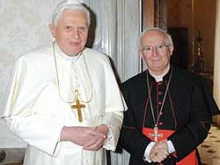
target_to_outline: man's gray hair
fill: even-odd
[[[173,43],[171,35],[166,31],[158,27],[149,27],[151,28],[147,28],[140,34],[138,46],[139,46],[140,49],[141,47],[141,41],[144,34],[150,31],[158,31],[163,33],[163,35],[164,33],[167,39],[166,44],[173,46]]]
[[[58,21],[60,18],[62,14],[65,9],[69,9],[74,11],[77,10],[82,11],[86,13],[88,26],[90,25],[90,13],[88,9],[84,6],[85,5],[77,1],[70,1],[66,0],[61,2],[56,6],[56,7],[53,12],[52,15],[52,19],[51,23],[56,26]]]

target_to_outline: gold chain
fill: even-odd
[[[90,87],[91,91],[90,96],[88,100],[89,101],[83,101],[83,100],[80,96],[80,94],[78,90],[79,89],[76,89],[72,92],[74,93],[74,97],[73,101],[67,101],[62,98],[60,88],[60,83],[58,74],[57,63],[56,55],[54,46],[55,44],[55,42],[53,42],[53,46],[52,44],[53,50],[54,60],[55,64],[56,78],[58,87],[59,95],[60,99],[64,102],[72,104],[74,103],[77,97],[79,97],[81,101],[85,103],[89,103],[91,100],[93,96],[93,88],[90,75],[89,76],[88,66],[85,59],[83,52],[81,51],[79,55],[78,54],[78,59],[82,54],[86,67],[87,74],[89,79],[89,83],[91,88]],[[86,97],[86,94],[85,95]]]

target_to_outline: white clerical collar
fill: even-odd
[[[163,77],[169,72],[170,66],[169,66],[166,72],[160,75],[155,75],[151,73],[149,74],[153,77],[154,77],[156,82],[158,82],[163,81]]]
[[[163,76],[165,75],[158,75],[160,76],[156,75],[152,75],[155,79],[156,83],[157,82],[163,81]]]
[[[55,49],[58,53],[57,52],[58,56],[59,56],[63,58],[68,61],[74,62],[78,59],[80,55],[74,56],[70,56],[64,53],[60,48],[56,42],[55,43]]]

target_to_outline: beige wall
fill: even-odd
[[[1,38],[0,43],[0,102],[0,116],[3,111],[4,105],[5,92],[7,87],[10,75],[15,61],[22,53],[26,52],[31,49],[38,46],[50,43],[52,39],[47,25],[49,22],[52,10],[57,3],[62,0],[50,0],[46,1],[42,0],[34,1],[36,0],[24,0],[20,1],[12,0],[13,1],[2,0],[0,3],[0,34]],[[15,137],[11,133],[6,127],[2,120],[0,118],[0,148],[9,147],[7,148],[20,147],[26,145]]]
[[[198,38],[198,33],[199,29],[201,31],[201,35],[203,39],[202,44],[202,52],[204,56],[205,66],[205,71],[212,72],[213,72],[214,58],[214,36],[215,26],[216,4],[216,0],[207,1],[207,0],[167,0],[168,8],[167,12],[168,18],[168,27],[188,27],[188,47],[189,45],[188,53],[189,51],[188,58],[191,63],[187,65],[190,67],[194,60],[193,53],[194,51],[196,55],[196,42],[195,40],[197,36]]]
[[[209,0],[211,1],[203,0],[195,0],[195,32],[198,32],[200,29],[203,40],[202,43],[202,50],[204,57],[206,71],[213,71],[214,67],[214,51],[215,31],[215,27],[216,7],[216,0]]]

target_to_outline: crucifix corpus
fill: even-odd
[[[82,122],[83,121],[82,117],[82,113],[81,109],[87,107],[83,104],[81,104],[79,99],[78,98],[78,90],[75,91],[76,103],[70,107],[73,109],[76,109],[77,111],[78,118],[79,122]]]
[[[152,134],[151,132],[149,135],[150,137],[154,137],[154,141],[157,142],[158,141],[158,137],[163,137],[163,134],[158,134],[158,127],[156,125],[154,128],[154,133]]]

